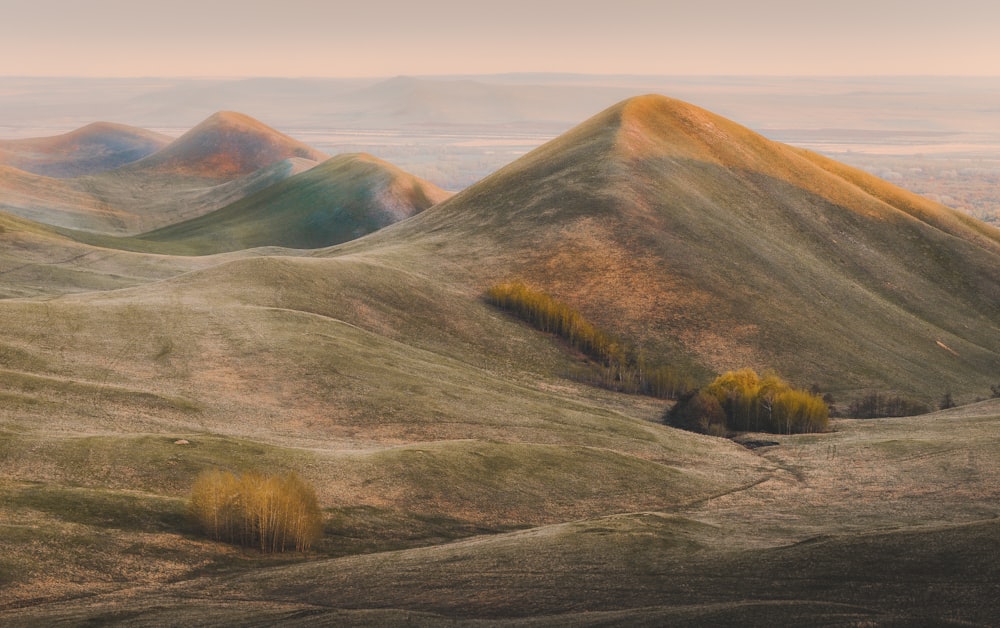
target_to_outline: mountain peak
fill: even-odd
[[[265,133],[276,132],[264,123],[246,114],[233,111],[218,111],[208,117],[195,127],[212,128],[227,127],[245,130],[250,130]]]
[[[788,158],[785,148],[736,123],[694,105],[660,95],[650,94],[629,99],[612,108],[618,117],[618,148],[625,156],[640,157],[656,154],[662,157],[684,158],[731,167],[762,171],[767,171],[769,163],[775,162],[775,151],[783,152],[782,158]]]

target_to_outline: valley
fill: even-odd
[[[157,144],[148,154],[94,164],[93,151],[71,160],[33,158],[66,176],[27,171],[25,158],[0,165],[0,617],[4,624],[287,625],[990,625],[1000,613],[1000,465],[1000,400],[989,396],[1000,375],[1000,229],[819,153],[774,141],[724,116],[677,99],[651,94],[619,100],[455,193],[367,152],[327,154],[241,113],[213,113],[174,140],[129,130]],[[711,436],[666,427],[661,418],[672,401],[589,386],[577,376],[589,359],[559,339],[489,305],[486,290],[508,280],[542,289],[616,337],[706,384],[714,374],[750,366],[832,395],[840,408],[875,390],[935,406],[945,392],[959,405],[920,416],[865,420],[835,417],[824,434]],[[207,539],[186,513],[191,486],[204,469],[294,473],[314,487],[324,516],[324,534],[309,553],[267,555]],[[372,103],[381,90],[421,90],[419,82],[398,81],[360,91]],[[98,127],[102,137],[117,137],[122,128]]]

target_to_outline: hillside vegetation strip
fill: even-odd
[[[582,314],[544,292],[517,281],[495,284],[487,290],[486,297],[492,305],[515,316],[541,331],[556,335],[602,367],[600,377],[591,379],[593,383],[616,390],[674,399],[694,388],[693,378],[666,364],[650,365],[640,353],[628,342],[600,329],[584,318]]]

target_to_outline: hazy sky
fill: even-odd
[[[1000,3],[995,0],[784,0],[596,1],[498,0],[406,0],[267,0],[0,0],[0,76],[373,76],[534,71],[549,72],[664,74],[789,74],[812,75],[899,74],[1000,75]]]

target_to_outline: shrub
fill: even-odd
[[[251,547],[257,547],[263,552],[281,552],[291,549],[304,553],[322,534],[322,519],[314,489],[293,473],[277,476],[268,476],[257,473],[246,473],[239,477],[231,473],[218,470],[208,470],[200,474],[193,485],[189,508],[191,514],[207,535],[214,539]]]
[[[725,412],[715,396],[709,394],[703,390],[688,393],[678,401],[668,413],[667,418],[670,425],[691,431],[715,435],[721,435],[725,433],[727,420]]]

